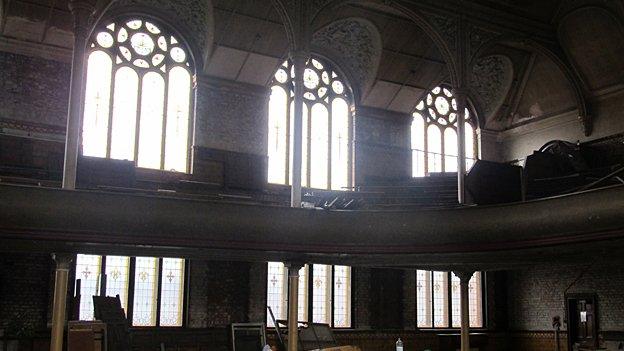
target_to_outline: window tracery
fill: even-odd
[[[349,106],[352,104],[352,98],[343,78],[327,63],[322,63],[320,59],[311,58],[306,65],[303,78],[304,84],[302,168],[302,185],[306,187],[341,190],[351,185],[351,160],[352,118]],[[295,69],[291,61],[287,60],[279,67],[274,76],[272,91],[269,107],[269,151],[268,182],[278,184],[290,185],[292,176],[292,148],[293,138],[292,127],[294,116],[294,81]]]
[[[457,147],[457,123],[458,119],[457,102],[450,87],[442,85],[431,90],[417,105],[415,110],[411,129],[412,157],[412,176],[417,177],[422,177],[429,173],[436,172],[456,172],[458,152]],[[470,169],[475,161],[478,148],[476,142],[476,124],[475,119],[469,108],[465,108],[463,116],[465,123],[466,158],[466,169]]]
[[[141,18],[115,20],[96,30],[89,44],[82,138],[82,155],[133,161],[139,167],[184,172],[188,172],[193,91],[192,81],[193,63],[184,44],[164,26],[155,21]]]

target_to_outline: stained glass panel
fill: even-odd
[[[135,279],[133,313],[133,326],[156,326],[156,311],[157,305],[156,301],[158,285],[158,259],[149,257],[137,257],[135,265]]]
[[[161,168],[162,141],[162,130],[164,102],[165,84],[163,77],[159,74],[154,72],[149,72],[144,76],[142,86],[142,93],[139,142],[138,159],[137,163],[139,167],[157,169]]]
[[[308,293],[307,295],[308,287],[308,274],[309,270],[308,265],[306,265],[299,270],[298,295],[298,321],[303,322],[308,322]]]
[[[313,300],[313,323],[331,323],[331,277],[331,266],[323,265],[313,265],[313,292],[312,296]]]
[[[123,256],[106,256],[106,296],[115,296],[119,295],[121,304],[123,309],[127,313],[128,290],[130,258]]]
[[[188,127],[189,123],[191,78],[189,73],[186,69],[179,67],[173,67],[169,74],[168,101],[167,119],[165,147],[165,162],[164,169],[172,171],[183,172],[187,172],[188,148]]]
[[[434,305],[433,303],[434,327],[438,328],[443,327],[449,327],[448,295],[448,274],[445,272],[433,272],[433,297]]]
[[[269,106],[268,151],[268,183],[283,184],[285,183],[286,168],[287,122],[286,118],[287,100],[286,92],[282,87],[273,86]]]
[[[432,281],[431,272],[429,271],[417,270],[417,286],[416,290],[417,302],[417,324],[419,328],[430,328],[433,326],[432,319]]]
[[[469,283],[469,300],[470,322],[470,327],[483,327],[483,320],[482,297],[482,272],[475,272]]]
[[[189,132],[192,92],[191,66],[190,58],[181,44],[157,24],[138,20],[110,22],[105,28],[97,28],[88,46],[95,49],[89,56],[87,72],[82,139],[83,155],[135,161],[141,167],[187,172],[189,155]],[[165,102],[169,108],[163,114]],[[165,145],[161,144],[165,135]],[[173,46],[169,46],[168,39]],[[140,107],[141,113],[137,116]]]
[[[351,327],[351,267],[345,266],[334,266],[334,316],[333,314],[334,322],[334,327],[339,328],[347,328]]]
[[[327,65],[314,58],[308,62],[304,71],[303,97],[304,101],[302,115],[303,120],[302,131],[302,186],[325,189],[343,190],[349,186],[351,157],[349,152],[351,139],[351,113],[349,109],[350,93],[344,83],[335,72],[329,69]],[[269,182],[279,184],[291,184],[294,129],[294,66],[288,59],[277,70],[273,78],[273,93],[269,102],[269,162],[268,166]],[[290,120],[289,138],[276,134],[276,129],[286,129],[275,121],[286,119],[285,114]],[[283,140],[288,145],[283,148],[278,146]],[[288,179],[284,179],[281,173],[288,173]],[[283,93],[275,94],[276,89],[282,89]]]
[[[458,111],[457,100],[453,95],[450,88],[442,86],[432,89],[416,106],[413,114],[414,118],[411,131],[412,149],[412,177],[422,177],[426,175],[424,164],[429,172],[457,172],[458,143],[457,130],[457,121]],[[476,146],[473,141],[474,121],[466,107],[465,111],[466,143],[466,159],[467,171],[474,164],[476,156]],[[427,152],[424,152],[425,140],[427,145]]]
[[[323,104],[315,104],[312,108],[311,127],[310,158],[310,186],[314,188],[325,189],[328,185],[328,175],[327,171],[328,167],[328,122],[328,110]]]
[[[457,172],[458,161],[457,154],[458,145],[457,136],[455,129],[451,128],[446,128],[444,135],[445,172]]]
[[[99,295],[100,293],[101,256],[93,255],[81,255],[77,255],[76,268],[76,279],[81,279],[81,288],[80,293],[81,297],[80,302],[80,312],[79,316],[80,320],[90,321],[94,319],[94,309],[92,296]]]
[[[460,279],[452,272],[451,288],[452,298],[451,304],[452,302],[452,326],[455,328],[459,328],[461,325],[461,302]]]
[[[332,103],[332,144],[331,185],[332,190],[344,190],[348,186],[349,154],[349,113],[347,104],[345,100],[340,98],[335,98]]]
[[[102,51],[95,51],[89,55],[88,63],[83,124],[82,145],[82,151],[84,156],[102,157],[106,157],[107,149],[107,133],[109,120],[110,98],[110,85],[112,74],[112,61],[109,55]]]
[[[267,303],[267,305],[270,306],[276,319],[287,319],[287,291],[288,287],[287,280],[287,271],[285,266],[279,262],[268,262]],[[267,311],[267,326],[274,327],[273,321]]]
[[[162,273],[160,309],[160,326],[166,326],[171,327],[178,326],[182,326],[183,320],[184,275],[184,269],[185,263],[184,259],[174,258],[163,258],[162,263]]]

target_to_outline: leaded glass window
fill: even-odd
[[[93,295],[115,296],[119,295],[122,306],[133,326],[151,326],[174,327],[183,325],[184,290],[185,278],[185,260],[178,258],[131,257],[121,256],[78,255],[76,262],[76,280],[81,279],[81,294],[80,320],[94,320],[92,298]],[[106,285],[105,293],[99,288]],[[105,272],[104,277],[100,272]]]
[[[441,172],[457,172],[458,143],[457,138],[457,120],[458,116],[457,103],[450,87],[443,85],[431,90],[417,105],[414,113],[411,130],[412,166],[412,176],[417,177],[422,177],[430,173]],[[476,141],[476,122],[474,114],[467,107],[464,112],[465,125],[466,169],[470,170],[476,159],[478,147]]]
[[[299,282],[298,321],[308,323],[310,314],[314,323],[325,323],[337,328],[347,328],[351,326],[351,268],[346,266],[314,265],[310,266],[306,265],[299,272]],[[287,319],[288,305],[288,275],[287,268],[280,262],[269,262],[267,280],[267,305],[271,307],[276,319]],[[267,313],[267,326],[274,326],[270,317]]]
[[[416,296],[417,324],[418,328],[459,328],[461,325],[461,317],[460,282],[459,278],[452,273],[418,270],[416,273]],[[475,328],[482,328],[484,325],[483,312],[483,291],[482,272],[475,272],[469,283],[469,305],[470,327]]]
[[[151,326],[156,325],[156,312],[158,288],[158,259],[149,257],[136,257],[134,293],[134,300],[132,322],[133,326]]]
[[[302,152],[302,186],[323,189],[344,190],[351,185],[352,123],[352,115],[349,107],[352,103],[352,97],[343,77],[327,63],[318,58],[312,58],[307,62],[304,74],[304,90]],[[291,185],[294,106],[294,66],[288,59],[278,69],[274,76],[269,108],[268,154],[269,158],[268,169],[268,183]]]
[[[82,320],[93,320],[93,301],[89,296],[99,295],[100,291],[100,280],[101,257],[94,255],[78,255],[76,262],[76,278],[81,280],[81,295],[82,295],[88,298],[82,298],[80,302],[80,309],[79,318]]]
[[[82,137],[82,155],[132,161],[139,167],[181,172],[188,172],[191,134],[193,87],[192,79],[193,65],[187,47],[163,25],[156,21],[139,18],[131,18],[110,22],[96,30],[89,44]]]

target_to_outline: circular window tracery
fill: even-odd
[[[191,67],[186,50],[174,36],[166,34],[154,23],[142,20],[132,19],[128,20],[112,23],[99,31],[91,45],[91,50],[105,50],[115,57],[116,64],[127,63],[137,68],[148,69],[157,69],[165,73],[171,66],[182,65],[190,69]]]
[[[303,141],[302,185],[314,188],[341,190],[347,188],[351,181],[349,168],[351,164],[352,117],[350,107],[352,103],[351,93],[342,76],[332,69],[331,64],[312,57],[306,64],[303,73]],[[270,183],[283,184],[290,184],[291,170],[290,158],[291,136],[291,120],[294,115],[295,68],[292,61],[286,60],[275,72],[272,84],[272,93],[269,105],[269,148],[268,179]]]
[[[441,86],[433,89],[427,94],[425,99],[420,102],[416,107],[416,112],[426,117],[428,123],[436,124],[441,127],[451,126],[455,124],[457,119],[457,103],[450,89],[446,87]],[[464,113],[466,122],[473,124],[469,110],[466,108]]]

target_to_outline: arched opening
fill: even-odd
[[[121,18],[107,23],[94,31],[89,45],[82,136],[82,155],[88,156],[133,161],[137,167],[189,173],[193,104],[193,82],[194,66],[188,47],[165,25],[155,20],[136,16]]]
[[[352,142],[352,114],[349,107],[352,103],[352,96],[342,75],[327,62],[316,57],[309,60],[304,71],[303,141],[302,186],[321,189],[343,190],[351,186]],[[269,107],[268,152],[268,183],[288,185],[292,182],[292,122],[294,115],[294,66],[288,59],[278,69],[274,76]]]
[[[430,173],[445,172],[457,172],[458,143],[457,138],[457,122],[458,116],[457,103],[450,87],[446,85],[442,85],[433,89],[417,104],[414,112],[411,130],[412,164],[412,177],[423,177]],[[470,108],[466,108],[463,115],[465,120],[466,170],[470,169],[474,163],[478,154],[478,149],[476,133],[477,125],[476,117]]]

